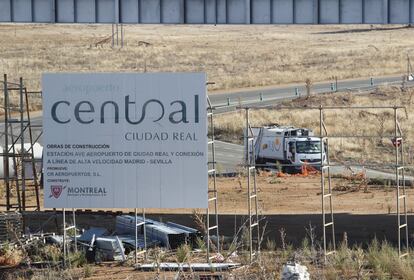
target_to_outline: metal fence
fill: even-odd
[[[406,24],[414,22],[414,0],[0,0],[0,22],[90,23],[118,23],[189,24],[329,24],[384,24],[393,23]]]

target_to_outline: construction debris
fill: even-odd
[[[176,249],[181,245],[187,243],[194,245],[196,240],[200,235],[198,230],[171,222],[164,223],[149,219],[145,219],[138,215],[136,227],[141,236],[144,232],[144,223],[146,232],[147,238],[154,242],[155,241],[159,242],[161,246],[163,246],[169,249]],[[135,217],[128,215],[122,215],[116,217],[116,233],[122,235],[135,235]]]
[[[146,240],[146,244],[144,241],[144,236],[142,235],[137,235],[137,240],[136,249],[139,250],[143,250],[146,248],[144,247],[151,248],[156,247],[161,245],[160,241],[152,240],[147,236]],[[135,249],[135,236],[127,235],[118,235],[119,238],[122,242],[125,248],[125,251],[127,255],[130,251],[136,250]]]
[[[78,239],[78,241],[82,242],[89,243],[95,238],[104,236],[109,234],[108,230],[104,228],[92,227],[91,228],[83,232],[83,233]]]
[[[215,271],[213,272],[220,271],[226,271],[240,266],[240,264],[232,263],[193,263],[189,264],[179,263],[166,262],[157,264],[156,263],[140,265],[137,269],[144,271],[151,271],[159,269],[163,271]]]
[[[198,230],[182,225],[170,222],[166,223],[159,222],[149,219],[145,219],[139,216],[122,215],[116,217],[116,230],[112,234],[108,229],[99,227],[92,227],[86,230],[79,236],[69,238],[67,241],[71,243],[75,242],[85,250],[87,259],[90,262],[115,261],[125,261],[128,254],[135,250],[139,251],[158,246],[170,249],[177,249],[180,245],[190,243],[195,244],[200,234]],[[46,243],[61,246],[63,245],[64,240],[62,235],[51,234],[42,237]]]
[[[103,237],[97,238],[95,242],[96,246],[95,255],[95,261],[125,261],[126,259],[125,254],[125,250],[123,245],[119,238],[116,236],[114,237]]]
[[[59,246],[63,244],[63,240],[64,240],[62,235],[56,235],[55,234],[51,235],[45,236],[45,243],[48,244],[59,245]]]
[[[307,270],[307,267],[293,262],[288,262],[283,267],[281,280],[309,280],[310,276]]]

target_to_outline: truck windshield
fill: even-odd
[[[296,142],[296,152],[302,154],[307,154],[320,153],[321,151],[320,145],[320,141],[299,141],[301,142]]]

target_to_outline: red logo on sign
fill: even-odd
[[[400,147],[401,143],[402,143],[402,139],[400,138],[392,138],[391,140],[394,147]]]
[[[52,196],[56,198],[59,198],[60,194],[61,195],[63,188],[63,186],[61,185],[52,185],[51,188],[51,196],[49,197],[53,197]]]

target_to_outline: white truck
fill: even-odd
[[[326,154],[327,148],[325,143],[321,152],[321,141],[319,137],[314,137],[313,131],[305,128],[298,128],[290,126],[269,125],[261,127],[252,127],[250,136],[253,136],[253,144],[255,161],[259,166],[274,165],[279,165],[283,167],[283,171],[288,172],[300,171],[304,164],[320,169],[321,165],[321,156],[324,163],[326,162]],[[249,152],[252,153],[252,148],[249,148]]]

